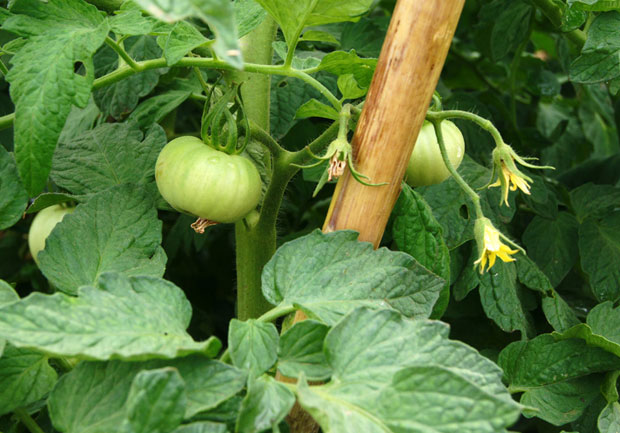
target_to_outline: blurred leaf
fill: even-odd
[[[235,0],[233,5],[234,9],[235,21],[237,28],[239,38],[243,37],[260,25],[268,13],[254,0]]]
[[[173,65],[183,58],[190,51],[204,44],[209,41],[192,25],[185,21],[180,21],[174,25],[169,35],[161,37],[161,40],[158,39],[158,43],[161,47],[168,66]]]
[[[15,224],[22,216],[28,203],[28,194],[25,189],[19,176],[17,166],[12,154],[6,151],[4,147],[0,146],[0,230],[3,230]]]
[[[620,277],[620,213],[616,212],[599,220],[592,217],[587,218],[579,228],[579,251],[583,270],[589,275],[589,282],[596,297],[599,301],[617,301],[620,297],[620,288],[618,284]]]

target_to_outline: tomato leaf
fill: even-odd
[[[241,52],[238,43],[238,38],[234,19],[235,15],[232,3],[228,0],[179,0],[164,2],[152,0],[134,0],[138,4],[158,19],[167,22],[174,22],[190,17],[195,17],[199,18],[209,25],[216,37],[213,47],[218,57],[235,67],[241,69],[242,65]]]
[[[137,105],[140,98],[149,94],[157,85],[159,78],[167,69],[162,69],[147,70],[96,90],[93,93],[95,101],[104,116],[111,116],[117,119],[121,119],[128,115]],[[134,60],[139,61],[157,58],[161,56],[161,50],[152,36],[145,35],[131,37],[124,41],[125,50]],[[104,46],[94,57],[97,77],[110,73],[118,68],[118,54],[108,46]]]
[[[306,26],[310,26],[347,21],[357,21],[361,15],[369,9],[373,0],[261,0],[255,0],[262,5],[281,27],[287,43],[290,45],[297,43],[296,38]]]
[[[587,218],[579,228],[579,252],[583,269],[588,275],[590,285],[594,294],[599,301],[615,301],[620,299],[620,288],[618,284],[620,277],[620,213],[615,212],[602,219]]]
[[[616,402],[609,402],[600,414],[597,425],[600,433],[611,433],[616,432],[620,430],[620,403]]]
[[[334,371],[332,382],[324,386],[308,387],[303,379],[298,389],[299,403],[310,413],[326,432],[388,432],[392,431],[413,432],[425,429],[440,431],[492,432],[510,425],[519,416],[519,408],[501,383],[501,371],[491,362],[466,345],[448,340],[448,327],[438,322],[406,319],[396,312],[387,310],[375,311],[361,308],[346,316],[329,332],[325,342],[326,356]],[[474,415],[464,409],[470,404],[469,399],[486,404],[478,406],[481,410]]]
[[[11,97],[16,106],[14,127],[15,141],[15,154],[21,177],[29,194],[34,196],[43,190],[50,170],[53,152],[72,105],[84,107],[88,102],[94,77],[92,55],[104,41],[109,29],[107,22],[95,7],[80,0],[51,0],[45,3],[37,0],[16,0],[11,7],[12,15],[3,23],[3,29],[29,38],[27,44],[17,52],[11,61],[13,66],[6,78],[11,84]],[[74,72],[76,65],[83,65],[86,73]]]
[[[125,410],[125,418],[123,422],[121,431],[125,433],[168,433],[179,425],[183,421],[187,400],[184,381],[176,368],[164,367],[159,369],[138,372],[134,378],[127,398]]]
[[[51,394],[48,403],[52,422],[57,429],[66,433],[77,433],[97,428],[101,431],[119,431],[125,416],[129,393],[135,377],[142,371],[171,367],[178,370],[185,384],[185,392],[187,396],[184,417],[189,418],[200,412],[214,407],[230,398],[243,388],[246,378],[245,374],[235,368],[199,355],[195,355],[171,360],[156,360],[144,362],[83,362],[70,372],[63,376]],[[98,386],[88,386],[93,380],[97,381]],[[187,433],[194,433],[193,430],[178,430]],[[222,431],[218,427],[214,432]]]
[[[329,325],[336,323],[342,316],[359,306],[372,306],[376,308],[392,307],[409,317],[429,317],[445,281],[425,269],[408,254],[390,251],[384,248],[375,251],[370,243],[357,241],[357,233],[352,231],[341,231],[325,234],[315,231],[310,234],[283,245],[265,267],[262,276],[262,288],[265,298],[274,305],[298,305],[309,315]]]
[[[153,205],[153,200],[136,186],[122,185],[99,193],[83,204],[78,205],[75,212],[56,226],[46,241],[46,248],[38,256],[42,273],[60,290],[70,294],[75,294],[80,286],[94,284],[103,272],[118,272],[128,275],[147,275],[159,277],[163,275],[166,259],[165,254],[160,246],[161,240],[161,222],[157,218],[157,212]]]
[[[325,324],[311,320],[305,320],[295,324],[281,336],[278,351],[278,370],[287,377],[296,378],[303,372],[304,376],[312,380],[323,380],[328,378],[331,374],[331,369],[327,363],[323,349],[323,343],[326,335],[329,329]]]
[[[28,347],[63,356],[80,356],[91,359],[146,359],[156,357],[173,357],[194,352],[203,352],[214,356],[220,348],[220,342],[213,338],[198,344],[186,332],[191,314],[191,306],[180,289],[168,281],[151,277],[125,277],[118,274],[107,273],[101,277],[97,287],[83,286],[78,292],[78,298],[59,293],[52,295],[35,293],[15,303],[2,307],[0,318],[0,336],[18,347]]]
[[[0,145],[0,230],[3,230],[15,224],[22,216],[28,203],[28,195],[19,176],[17,165],[13,157],[4,147]]]
[[[392,232],[394,240],[398,249],[411,255],[422,265],[446,281],[438,301],[433,310],[433,318],[441,317],[447,307],[450,295],[450,253],[443,238],[443,229],[432,214],[432,210],[420,194],[416,192],[407,185],[403,185],[401,193],[392,214],[393,218]]]
[[[52,178],[57,185],[77,195],[86,195],[98,193],[113,186],[129,183],[144,186],[157,197],[154,175],[154,169],[158,154],[166,143],[166,134],[159,125],[152,125],[145,134],[135,125],[123,123],[103,124],[78,136],[71,140],[60,144],[54,156]]]
[[[238,30],[238,37],[241,38],[249,33],[262,23],[267,15],[267,12],[254,0],[235,0],[233,5],[234,9],[235,22]]]
[[[277,356],[277,349],[279,337],[278,331],[272,323],[264,323],[251,319],[246,322],[234,319],[230,322],[228,339],[230,355],[234,365],[244,370],[249,370],[252,377],[257,377],[266,371],[276,362]]]
[[[187,53],[201,45],[205,44],[208,40],[192,25],[184,21],[180,21],[174,25],[169,35],[158,38],[158,43],[163,50],[164,56],[168,65],[173,65],[183,58]]]
[[[522,391],[534,388],[563,382],[567,380],[586,376],[592,373],[618,369],[620,361],[616,356],[597,347],[593,347],[578,339],[568,337],[564,340],[556,340],[551,334],[542,334],[531,340],[514,342],[503,349],[499,356],[498,363],[503,370],[506,379],[511,387]]]
[[[237,420],[236,431],[247,433],[257,433],[262,432],[283,421],[295,403],[295,395],[286,386],[268,375],[264,375],[256,379],[249,380],[248,392],[242,402],[239,416]]]
[[[57,373],[48,363],[48,357],[40,352],[29,349],[17,348],[8,344],[0,358],[0,386],[3,391],[0,395],[0,416],[10,412],[16,409],[36,402],[47,395],[56,383]]]

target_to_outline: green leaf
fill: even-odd
[[[617,381],[620,374],[620,369],[612,372],[607,373],[600,387],[600,391],[607,401],[608,402],[617,402],[620,396],[617,387]]]
[[[559,383],[591,374],[620,368],[620,359],[613,355],[597,347],[591,347],[581,340],[572,338],[563,340],[556,340],[551,334],[542,334],[531,340],[514,342],[503,349],[499,356],[498,363],[503,369],[507,380],[513,389],[523,391],[533,388]]]
[[[228,431],[226,424],[205,421],[201,421],[183,425],[174,430],[172,433],[228,433],[229,429]]]
[[[360,308],[347,315],[329,332],[325,342],[325,354],[334,371],[331,382],[326,385],[308,388],[303,377],[298,387],[298,400],[320,425],[325,432],[415,432],[424,431],[449,432],[495,432],[511,424],[518,417],[519,409],[501,382],[501,372],[496,365],[465,344],[448,340],[448,326],[439,322],[407,319],[396,312],[389,310],[374,311],[366,308]],[[472,403],[481,410],[474,413],[467,409]]]
[[[185,384],[177,369],[169,367],[159,369],[139,372],[133,379],[126,403],[126,413],[124,422],[120,431],[124,433],[168,433],[177,427],[183,419],[185,411],[186,401]]]
[[[443,238],[443,229],[433,215],[432,210],[420,194],[416,192],[407,185],[403,184],[402,191],[392,212],[393,221],[392,230],[394,241],[398,249],[411,255],[422,265],[446,281],[441,293],[440,298],[434,308],[433,318],[441,317],[448,305],[450,294],[450,254]]]
[[[94,91],[93,95],[97,105],[105,117],[109,115],[117,119],[121,119],[125,117],[137,106],[139,99],[149,94],[157,85],[159,78],[166,70],[162,68],[143,71],[138,74],[134,74],[122,80],[106,86]],[[161,57],[161,50],[152,36],[145,35],[131,37],[124,41],[125,50],[134,60],[139,61],[157,58]],[[95,55],[94,59],[98,77],[115,71],[118,67],[119,58],[116,52],[106,45]]]
[[[98,126],[59,146],[54,156],[52,178],[56,184],[74,194],[83,195],[96,193],[117,185],[129,183],[146,186],[150,190],[155,191],[154,167],[159,153],[167,141],[165,133],[159,125],[154,125],[144,134],[136,125],[124,123],[107,124]]]
[[[295,395],[287,387],[270,376],[264,375],[256,379],[250,379],[247,393],[241,404],[241,410],[236,425],[236,431],[243,433],[258,433],[266,430],[275,425],[278,425],[286,416],[295,403]]]
[[[246,35],[256,28],[257,26],[261,24],[267,15],[267,12],[254,0],[235,0],[233,5],[234,11],[235,21],[238,33],[238,37],[240,38]]]
[[[72,107],[58,141],[60,143],[65,143],[72,140],[79,135],[93,128],[101,115],[101,114],[91,94],[88,104],[83,109],[75,106]]]
[[[620,12],[610,12],[599,15],[593,22],[588,31],[588,36],[585,44],[582,49],[581,55],[570,65],[570,78],[573,82],[589,84],[612,80],[620,76],[620,36],[617,32],[617,29],[620,24]]]
[[[362,97],[367,94],[368,88],[360,88],[353,74],[339,75],[337,82],[338,88],[342,96],[345,100],[350,99],[357,99]]]
[[[616,402],[608,404],[603,410],[600,415],[598,419],[598,428],[600,433],[612,433],[620,431],[620,403]]]
[[[154,123],[160,122],[164,117],[182,104],[194,92],[201,91],[198,81],[177,78],[171,86],[160,93],[147,99],[140,103],[132,113],[128,117],[128,122],[135,122],[141,129],[145,129]]]
[[[167,22],[181,21],[189,17],[198,17],[207,24],[216,36],[216,40],[213,46],[214,50],[218,57],[233,66],[240,69],[243,65],[238,40],[235,23],[235,13],[232,2],[225,0],[136,0],[134,1],[158,19]]]
[[[279,343],[278,354],[278,371],[285,376],[293,378],[297,378],[303,371],[304,376],[312,380],[323,380],[328,378],[331,374],[331,369],[327,363],[323,349],[323,343],[329,327],[313,320],[305,320],[295,324],[281,336]]]
[[[616,207],[620,206],[620,188],[609,185],[596,185],[591,183],[587,183],[571,191],[570,194],[571,203],[579,222],[583,222],[588,216],[602,216],[609,211]]]
[[[70,194],[58,193],[42,193],[34,199],[31,205],[27,208],[26,214],[31,214],[36,213],[48,207],[58,204],[72,202],[78,202],[82,201],[82,197],[74,196]]]
[[[18,302],[4,306],[0,311],[0,336],[18,347],[34,348],[43,352],[63,356],[80,356],[87,359],[145,359],[157,357],[172,357],[201,351],[212,356],[220,349],[220,342],[213,338],[199,343],[194,341],[186,331],[191,315],[191,307],[181,290],[173,284],[161,279],[149,277],[127,277],[109,273],[100,277],[98,287],[81,287],[76,298],[60,293],[49,295],[34,293]]]
[[[330,33],[323,31],[313,30],[305,31],[299,41],[314,41],[334,44],[339,45],[339,41]]]
[[[335,51],[330,53],[323,57],[317,69],[340,76],[351,74],[357,83],[362,88],[368,88],[372,79],[377,62],[375,59],[360,58],[354,50],[348,52],[342,51]]]
[[[6,282],[0,279],[0,308],[6,305],[19,301],[19,297],[15,290]],[[1,359],[6,342],[4,339],[0,338],[0,361]]]
[[[51,419],[56,429],[68,433],[75,433],[87,431],[98,432],[119,431],[125,417],[128,396],[135,376],[142,371],[171,367],[178,370],[185,383],[187,402],[185,418],[193,417],[196,413],[215,407],[240,391],[245,384],[245,374],[233,367],[211,360],[199,355],[195,355],[171,360],[156,360],[145,362],[82,362],[74,369],[62,377],[50,395],[48,406]],[[205,425],[187,426],[183,433],[218,433],[226,430],[206,422]]]
[[[53,152],[72,105],[84,107],[88,102],[94,77],[92,55],[104,41],[108,31],[108,23],[94,6],[89,5],[81,0],[51,0],[45,3],[37,0],[16,0],[12,6],[12,15],[4,22],[3,29],[29,38],[27,44],[11,58],[12,67],[6,78],[11,83],[10,90],[12,99],[16,106],[14,127],[15,153],[20,175],[29,194],[33,197],[44,189],[51,166]],[[85,66],[85,76],[73,71],[76,64]]]
[[[349,314],[329,332],[324,344],[326,357],[333,369],[332,379],[334,383],[342,383],[342,390],[346,389],[349,383],[354,383],[365,390],[356,398],[367,400],[370,404],[375,395],[372,390],[389,384],[393,375],[404,368],[411,366],[438,366],[451,371],[475,385],[485,392],[507,401],[512,401],[501,381],[501,370],[489,360],[481,355],[474,349],[460,342],[448,340],[449,329],[447,325],[436,321],[406,319],[396,312],[389,310],[380,310],[376,311],[365,308],[360,308]]]
[[[528,37],[531,17],[534,10],[531,5],[523,1],[517,0],[495,0],[486,4],[480,9],[478,26],[476,28],[476,34],[479,44],[490,57],[492,61],[498,61],[514,50]]]
[[[586,11],[609,11],[616,10],[620,9],[620,0],[568,0],[568,5],[574,8]]]
[[[340,114],[333,107],[323,103],[313,98],[308,101],[301,106],[300,106],[295,115],[295,118],[300,119],[304,118],[317,117],[330,119],[334,120],[338,120]]]
[[[586,408],[599,393],[600,379],[591,375],[585,377],[540,387],[530,389],[521,395],[520,404],[538,409],[536,411],[526,412],[526,416],[535,416],[556,426],[560,426],[576,420],[581,416]]]
[[[251,319],[247,321],[242,321],[234,319],[230,322],[228,339],[230,355],[234,365],[244,370],[248,370],[251,377],[257,377],[269,369],[277,361],[277,351],[279,336],[278,331],[272,323],[264,323]]]
[[[145,35],[152,32],[155,24],[152,18],[143,16],[140,10],[130,9],[109,18],[110,28],[117,36],[140,35]]]
[[[296,39],[305,27],[314,26],[345,21],[355,21],[370,8],[372,4],[372,0],[255,0],[261,4],[280,26],[284,34],[287,43],[290,45],[297,43]]]
[[[479,277],[480,283],[479,291],[481,303],[486,315],[496,323],[503,331],[507,332],[520,331],[524,337],[531,337],[534,332],[530,317],[523,305],[519,295],[520,289],[516,280],[516,271],[514,263],[497,262],[492,269]]]
[[[140,275],[163,276],[166,258],[161,245],[161,222],[157,218],[157,213],[152,200],[141,189],[131,185],[124,185],[111,188],[93,196],[86,203],[78,205],[75,211],[56,226],[46,241],[46,248],[38,255],[41,271],[58,289],[74,295],[80,286],[94,284],[103,272],[118,272],[128,275]]]
[[[19,177],[17,165],[13,157],[4,147],[0,145],[0,230],[3,230],[15,224],[22,216],[28,203],[28,195]]]
[[[555,331],[559,332],[563,332],[567,330],[571,327],[579,324],[580,322],[573,310],[559,294],[554,291],[552,297],[544,297],[542,300],[542,308],[545,316]]]
[[[566,212],[560,212],[556,221],[536,216],[530,223],[523,234],[523,241],[529,256],[536,263],[549,279],[553,286],[557,287],[578,260],[577,239],[577,232],[578,224],[574,216]]]
[[[425,269],[408,254],[390,251],[384,248],[373,250],[372,244],[357,241],[358,233],[350,231],[340,231],[324,234],[317,230],[282,246],[264,268],[262,276],[262,288],[265,298],[274,305],[299,305],[310,317],[318,319],[329,325],[335,323],[344,315],[359,306],[370,306],[376,308],[394,308],[409,317],[428,317],[445,282]]]
[[[517,273],[519,281],[528,288],[542,293],[548,296],[552,295],[554,292],[553,287],[547,277],[535,263],[527,256],[520,256],[516,262]]]
[[[20,349],[8,344],[0,358],[0,390],[0,416],[35,402],[44,397],[50,392],[57,379],[56,371],[48,363],[48,357],[39,352],[28,349]]]
[[[579,251],[583,270],[589,275],[589,282],[594,294],[599,301],[604,301],[608,300],[615,301],[620,298],[620,288],[618,284],[620,277],[620,213],[616,212],[600,220],[593,218],[587,218],[579,228]]]
[[[181,21],[175,24],[169,35],[163,37],[162,42],[158,41],[163,49],[164,56],[168,65],[173,65],[183,58],[187,53],[209,41],[193,26],[186,21]]]

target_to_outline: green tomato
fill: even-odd
[[[30,252],[34,260],[38,265],[38,255],[45,247],[45,243],[47,238],[50,234],[55,226],[68,214],[73,212],[76,208],[63,205],[54,205],[44,209],[37,213],[30,227],[28,237],[28,243]]]
[[[235,222],[241,219],[257,206],[261,196],[261,180],[258,171],[251,161],[241,156],[227,154],[212,148],[195,137],[185,136],[174,139],[165,146],[157,159],[155,173],[158,189],[166,201],[178,211],[216,222],[225,223]]]
[[[450,174],[443,160],[433,126],[430,122],[425,121],[417,139],[416,143],[408,164],[406,172],[406,182],[413,187],[420,186],[426,186],[440,183],[449,178]],[[459,166],[463,158],[465,146],[463,135],[455,124],[449,121],[445,120],[441,124],[442,132],[447,153],[450,161],[455,169]]]

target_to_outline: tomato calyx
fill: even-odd
[[[218,222],[203,218],[198,217],[195,222],[190,225],[193,230],[197,233],[200,234],[204,234],[206,228],[219,224]]]

